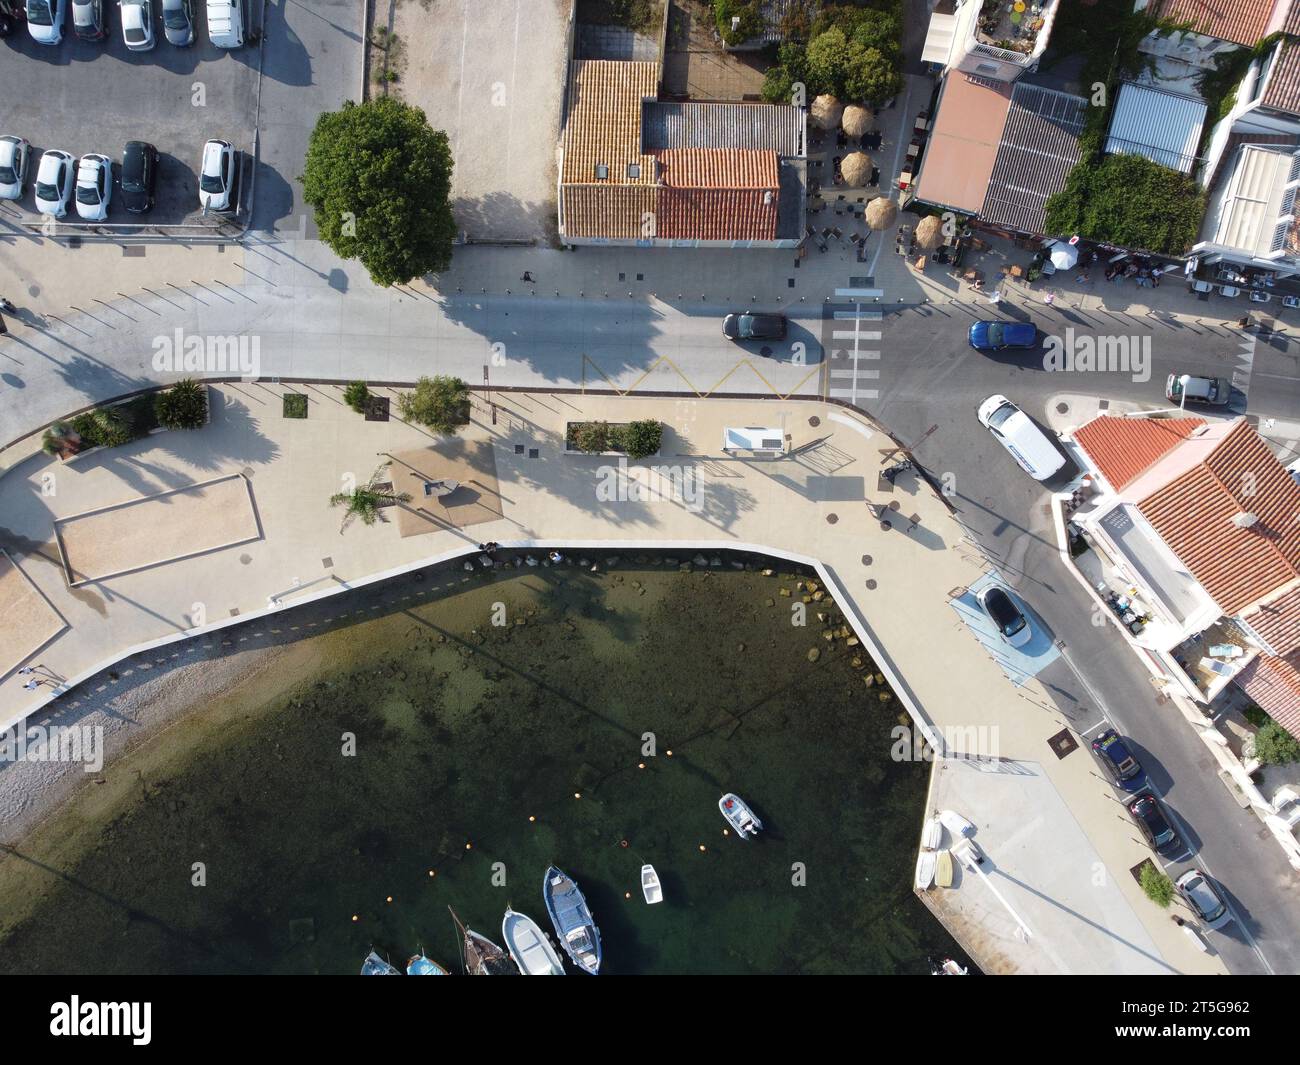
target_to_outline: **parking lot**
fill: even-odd
[[[212,137],[227,140],[246,154],[244,170],[248,171],[254,146],[259,67],[260,0],[246,0],[246,46],[229,51],[209,43],[203,0],[193,0],[195,42],[187,48],[173,46],[165,39],[157,1],[153,13],[155,47],[145,52],[130,51],[124,43],[117,2],[105,2],[108,38],[94,43],[76,38],[69,17],[61,44],[45,47],[32,39],[25,25],[0,43],[0,55],[6,91],[0,98],[0,135],[24,136],[33,146],[23,200],[2,202],[0,218],[9,225],[40,222],[31,191],[41,151],[61,148],[76,157],[98,152],[114,160],[114,188],[106,225],[169,225],[205,223],[198,197],[198,169],[204,142]],[[149,141],[159,153],[156,205],[148,215],[130,215],[121,204],[120,171],[123,147],[130,140]],[[97,225],[80,221],[71,205],[61,226]],[[246,180],[236,192],[236,202],[247,196]]]

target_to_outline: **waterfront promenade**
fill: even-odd
[[[368,422],[343,405],[338,387],[262,383],[214,385],[212,424],[194,433],[171,432],[62,465],[33,447],[0,478],[9,553],[60,628],[45,643],[46,629],[0,620],[0,643],[70,683],[153,643],[164,660],[182,650],[186,633],[265,615],[267,627],[294,632],[292,605],[388,574],[477,551],[477,543],[568,548],[605,568],[610,557],[635,555],[637,545],[661,544],[683,561],[725,549],[765,550],[818,564],[835,597],[903,701],[959,755],[995,744],[997,756],[986,773],[962,763],[962,795],[994,883],[1033,932],[1027,941],[991,922],[983,941],[953,929],[991,972],[1223,972],[1218,958],[1201,953],[1139,890],[1128,870],[1150,855],[1084,748],[1060,758],[1047,741],[1067,726],[1029,672],[1013,677],[953,606],[988,570],[936,493],[906,472],[891,491],[878,474],[892,459],[892,441],[854,411],[814,401],[740,401],[534,393],[497,393],[494,411],[477,399],[472,424],[452,442],[398,421]],[[212,529],[196,544],[179,543],[161,506],[153,548],[122,547],[134,570],[70,586],[54,533],[67,519],[197,484],[227,484],[231,475],[247,481],[247,512],[223,493],[211,521],[231,526],[230,547]],[[656,418],[666,426],[661,454],[621,473],[614,459],[563,453],[567,420]],[[347,524],[328,501],[333,492],[374,478],[418,491],[377,525]],[[47,708],[48,687],[29,692],[11,671],[0,682],[0,724],[25,717],[48,724],[75,718],[77,692]],[[777,427],[789,442],[781,459],[744,458],[722,452],[724,427]],[[975,912],[996,905],[983,881],[965,877],[947,894]],[[282,418],[282,394],[290,388],[308,395],[307,420]],[[418,489],[444,476],[456,479],[464,496],[442,502]],[[898,715],[901,708],[864,686],[863,712]],[[196,501],[187,492],[177,528],[194,529]],[[824,639],[811,603],[807,622],[810,651]],[[114,573],[111,543],[97,551],[98,572]]]

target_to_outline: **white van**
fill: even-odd
[[[214,46],[231,49],[243,46],[245,42],[243,0],[207,0],[206,9],[209,39]]]
[[[1017,406],[1001,395],[994,395],[983,401],[978,410],[978,419],[1010,453],[1024,470],[1039,481],[1047,480],[1064,466],[1065,458],[1044,433]]]

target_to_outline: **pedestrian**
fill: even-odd
[[[526,270],[521,277],[520,280],[524,282],[536,283],[535,279],[531,273],[532,272]]]
[[[995,289],[990,293],[988,297],[990,304],[996,304],[1000,302],[1002,298],[1002,296],[999,290]]]
[[[24,690],[33,691],[38,689],[43,682],[38,679],[32,679],[23,684]]]
[[[558,565],[563,561],[563,556],[556,550],[552,550],[548,556],[551,562]]]
[[[0,335],[4,335],[9,332],[6,325],[4,321],[3,315],[0,315]]]
[[[16,312],[16,307],[7,297],[0,297],[0,310],[6,313],[13,314]]]
[[[25,666],[20,668],[17,672],[21,675],[29,675],[34,673],[35,671],[34,667],[29,666]]]
[[[1055,298],[1055,293],[1049,291],[1046,295],[1044,299],[1045,304],[1050,307],[1054,304]]]

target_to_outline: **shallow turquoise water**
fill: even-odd
[[[823,639],[841,624],[828,602],[810,603],[806,628],[790,624],[797,579],[724,568],[689,573],[625,566],[611,572],[529,569],[435,589],[459,571],[408,577],[298,612],[301,620],[353,612],[310,639],[324,642],[329,667],[266,707],[254,684],[236,693],[249,712],[183,765],[144,774],[130,800],[107,813],[88,850],[50,871],[9,857],[0,862],[0,889],[15,890],[23,877],[38,885],[43,899],[30,919],[0,932],[0,971],[354,973],[371,945],[400,965],[418,947],[450,967],[458,961],[448,906],[496,941],[506,903],[548,925],[541,899],[542,875],[551,861],[576,878],[602,929],[606,973],[926,972],[926,956],[959,956],[956,946],[909,890],[929,766],[891,761],[888,752],[899,706],[862,681],[871,666],[843,638]],[[724,835],[717,797],[731,789],[748,799],[768,826],[757,842]],[[641,899],[638,870],[645,861],[657,866],[667,900],[650,908]],[[43,833],[60,831],[56,816],[19,849],[40,856]],[[207,886],[190,884],[195,861],[205,863]],[[355,735],[355,756],[342,754],[347,734]]]

